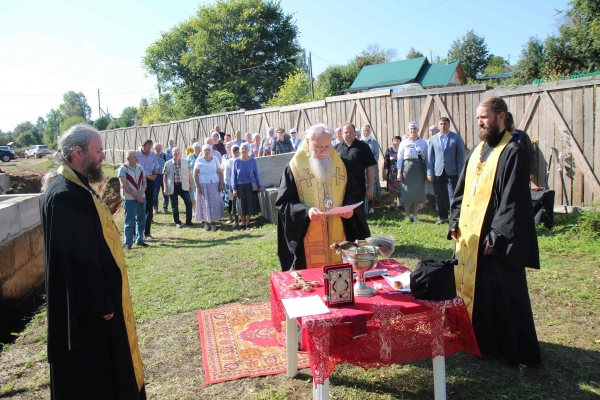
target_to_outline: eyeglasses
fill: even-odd
[[[331,147],[332,146],[313,146],[313,149],[318,152],[327,151],[329,151]]]

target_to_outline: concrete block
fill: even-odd
[[[0,196],[0,247],[17,236],[21,233],[41,223],[41,209],[43,198],[43,194],[28,194],[24,195],[4,195]]]
[[[0,202],[0,247],[6,242],[17,236],[21,231],[21,221],[19,213],[19,205],[11,200],[8,200]]]
[[[272,223],[277,224],[277,211],[275,207],[275,202],[277,198],[278,188],[267,188],[266,192],[259,192],[259,200],[261,211],[262,216],[266,219]]]
[[[10,188],[10,178],[9,174],[5,173],[0,173],[0,193],[8,191]]]
[[[21,230],[26,230],[31,228],[41,223],[41,207],[43,199],[43,194],[39,194],[29,198],[24,198],[18,203],[19,207],[21,226]]]
[[[285,168],[293,157],[295,153],[287,153],[285,154],[256,158],[258,170],[262,185],[266,188],[279,186],[282,174]]]
[[[11,299],[18,299],[25,296],[35,287],[44,282],[44,259],[43,254],[39,254],[30,260],[18,269],[8,280],[0,282],[0,293],[2,293],[2,300]]]

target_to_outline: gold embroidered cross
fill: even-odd
[[[309,169],[308,168],[304,168],[305,175],[303,177],[299,178],[298,177],[298,181],[302,181],[305,180],[307,184],[307,187],[311,187],[312,186],[311,179],[315,177],[314,175],[309,173]]]
[[[477,188],[480,186],[477,181],[478,180],[474,181],[472,185],[472,189],[471,196],[474,196]]]
[[[340,168],[338,167],[336,167],[336,173],[331,176],[336,179],[336,186],[338,186],[340,185],[339,181],[341,180],[345,180],[345,177],[340,174]]]

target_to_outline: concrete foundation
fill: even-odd
[[[0,173],[0,194],[3,194],[7,192],[11,189],[10,184],[10,179],[9,174],[5,173]]]
[[[39,297],[44,291],[43,242],[43,232],[41,222],[41,203],[44,195],[37,194],[33,195],[18,195],[0,196],[0,320],[10,320],[13,313],[18,309],[22,312],[20,305],[28,304],[27,300]]]

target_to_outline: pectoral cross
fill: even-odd
[[[340,170],[339,167],[336,167],[336,171],[335,174],[331,175],[333,176],[331,177],[336,179],[336,186],[339,186],[340,184],[339,180],[345,180],[345,177],[340,174]]]
[[[304,168],[305,175],[302,177],[298,178],[298,181],[306,181],[307,187],[311,187],[312,186],[311,179],[315,177],[314,175],[309,173],[309,169],[308,168]]]
[[[479,186],[478,181],[477,179],[474,183],[473,181],[472,187],[471,196],[474,196],[476,192],[476,190],[480,185]]]

